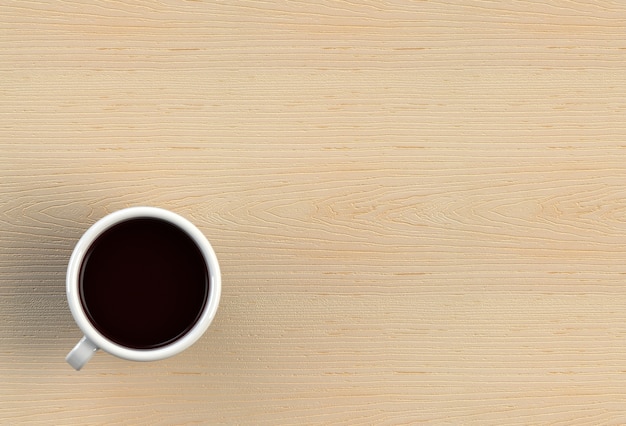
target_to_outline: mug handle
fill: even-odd
[[[79,370],[87,363],[98,349],[94,343],[89,340],[84,336],[68,354],[66,357],[66,360],[74,369]]]

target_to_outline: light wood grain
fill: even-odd
[[[282,2],[278,1],[22,1],[1,2],[0,6],[0,424],[622,424],[626,423],[626,102],[626,6],[620,2],[361,1]],[[130,363],[99,352],[82,372],[74,372],[62,359],[80,336],[64,300],[64,273],[73,245],[90,224],[107,213],[132,205],[153,205],[171,209],[193,220],[211,240],[223,268],[223,299],[215,323],[199,342],[180,356],[154,363]]]

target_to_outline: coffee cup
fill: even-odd
[[[221,275],[217,258],[211,245],[199,229],[186,219],[170,211],[153,207],[130,207],[107,215],[91,226],[77,242],[69,261],[66,279],[66,291],[70,311],[84,336],[66,357],[66,361],[77,370],[81,369],[98,349],[124,359],[135,361],[152,361],[168,358],[181,352],[198,340],[208,328],[216,313],[221,295]]]

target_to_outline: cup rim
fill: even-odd
[[[170,357],[186,349],[198,340],[204,333],[211,323],[217,311],[221,294],[221,274],[216,255],[211,245],[204,235],[198,228],[185,218],[171,211],[156,207],[139,206],[125,208],[109,214],[95,222],[81,237],[74,248],[68,264],[66,279],[66,292],[70,310],[77,324],[87,339],[100,349],[124,359],[139,361],[152,361]],[[138,349],[126,347],[110,340],[99,332],[90,322],[80,302],[79,285],[80,269],[83,260],[93,242],[104,232],[115,225],[128,220],[137,218],[152,218],[164,220],[176,226],[193,239],[203,256],[208,270],[209,282],[209,292],[206,304],[200,317],[191,329],[182,337],[164,346],[150,349]]]

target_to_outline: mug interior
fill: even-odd
[[[170,222],[157,218],[136,217],[118,223],[108,228],[93,241],[82,261],[79,277],[79,291],[82,307],[92,325],[103,335],[119,345],[135,349],[152,349],[168,345],[184,336],[197,322],[208,299],[209,285],[207,265],[197,244],[187,233]]]

